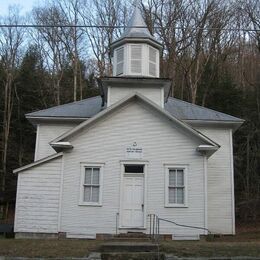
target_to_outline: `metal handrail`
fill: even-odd
[[[189,228],[198,229],[206,231],[210,234],[211,234],[211,231],[209,229],[202,227],[193,226],[187,225],[179,224],[173,221],[161,218],[157,218],[160,220],[158,221],[162,221],[174,224],[177,226],[186,227],[184,228]]]
[[[167,222],[173,224],[177,226],[188,228],[198,229],[206,231],[210,234],[212,234],[210,230],[206,228],[202,227],[193,226],[189,225],[180,224],[176,222],[167,219],[161,218],[160,218],[155,214],[149,214],[150,222],[150,228],[149,226],[150,232],[150,238],[155,241],[159,241],[160,235],[160,221]]]
[[[116,235],[118,235],[119,221],[119,214],[117,211],[116,216]]]

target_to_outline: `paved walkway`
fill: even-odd
[[[244,256],[232,257],[178,257],[171,254],[165,254],[165,260],[260,260],[260,257],[248,257]],[[46,260],[59,260],[62,258],[36,258],[16,257],[10,257],[0,256],[0,260]],[[74,258],[68,257],[69,258],[64,258],[62,259],[75,260],[102,260],[101,257],[101,253],[96,252],[92,252],[88,257],[78,258]]]

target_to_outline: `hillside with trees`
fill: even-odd
[[[112,69],[112,59],[109,47],[112,41],[120,37],[133,10],[133,4],[125,0],[50,0],[38,7],[34,7],[31,13],[21,17],[18,6],[10,7],[8,15],[0,17],[0,100],[0,218],[4,219],[8,217],[8,212],[15,199],[16,185],[16,176],[12,173],[14,169],[33,161],[35,142],[35,128],[24,118],[26,113],[99,95],[96,78],[111,75]],[[160,57],[161,77],[172,79],[171,96],[239,117],[247,120],[234,135],[234,158],[236,205],[237,221],[242,222],[248,221],[255,223],[260,221],[260,49],[260,0],[254,0],[147,0],[138,2],[150,31],[164,46]]]

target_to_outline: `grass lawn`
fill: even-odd
[[[50,239],[46,240],[30,239],[0,239],[0,256],[6,256],[29,257],[56,257],[60,258],[67,257],[83,257],[88,255],[92,251],[96,251],[101,241],[89,240],[58,240]]]
[[[198,256],[202,257],[211,256],[256,256],[260,257],[260,231],[256,232],[246,232],[233,236],[215,238],[211,241],[165,241],[161,243],[160,250],[169,253],[179,256]],[[88,255],[92,251],[98,251],[99,246],[103,241],[87,240],[37,240],[21,239],[17,240],[13,239],[0,239],[0,256],[38,257],[56,257],[60,258],[67,257],[83,257]]]
[[[214,257],[218,256],[228,256],[226,257],[235,256],[245,256],[260,257],[260,231],[251,231],[249,232],[243,232],[239,233],[235,236],[223,236],[215,238],[210,241],[166,241],[161,243],[161,251],[167,252],[179,256],[189,256],[206,257],[210,256]]]

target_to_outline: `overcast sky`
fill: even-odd
[[[36,6],[42,1],[38,0],[0,0],[0,16],[5,16],[8,12],[8,6],[13,5],[17,5],[21,7],[21,14],[24,14],[28,12],[32,9],[33,6]]]

